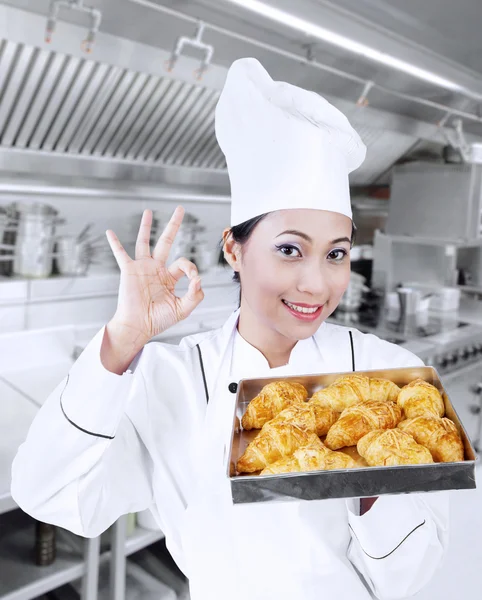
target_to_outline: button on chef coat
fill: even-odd
[[[358,591],[360,600],[369,597],[365,590],[359,590],[359,579],[346,557],[346,552],[350,539],[345,501],[340,499],[306,503],[301,501],[265,503],[257,506],[255,511],[250,503],[232,506],[232,517],[236,531],[237,564],[242,566],[237,575],[237,583],[243,588],[243,572],[248,578],[249,584],[244,591],[245,597],[250,599],[253,587],[260,598],[270,597],[272,585],[265,573],[276,573],[279,580],[278,598],[296,599],[302,590],[316,594],[316,590],[332,588],[331,598],[348,598],[351,582]],[[323,370],[322,358],[313,337],[298,341],[292,349],[288,364],[272,369],[263,354],[236,332],[233,349],[232,372],[233,380],[262,377],[284,377],[290,375],[316,373]],[[334,584],[340,578],[344,578],[344,584],[336,593]],[[345,555],[345,559],[338,562],[333,559],[338,554]],[[273,548],[283,548],[283,552],[278,554],[273,552]],[[313,580],[313,568],[317,573],[316,584]],[[321,538],[316,538],[321,527],[323,531]]]
[[[100,330],[40,409],[12,464],[12,497],[24,511],[41,521],[52,523],[86,537],[98,536],[122,515],[150,508],[166,537],[167,546],[179,566],[190,579],[191,600],[289,599],[318,600],[321,595],[334,599],[367,599],[371,593],[382,599],[402,599],[419,591],[435,574],[448,540],[448,518],[447,493],[381,496],[366,515],[357,516],[357,499],[236,505],[230,499],[226,446],[233,420],[235,397],[227,388],[233,377],[256,376],[268,372],[258,352],[236,336],[239,312],[235,312],[221,329],[185,338],[178,347],[156,342],[147,344],[122,377],[106,371],[99,359],[104,330]],[[287,366],[275,370],[280,376],[298,368],[328,372],[351,371],[352,365],[348,328],[324,323],[311,339],[296,343]],[[419,366],[422,362],[407,350],[352,329],[357,370]],[[204,362],[209,404],[206,397],[197,346]]]

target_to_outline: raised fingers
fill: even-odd
[[[143,213],[137,237],[135,249],[135,258],[137,259],[150,258],[150,239],[152,220],[152,210],[146,209]]]
[[[111,230],[106,230],[106,236],[111,249],[118,265],[120,269],[126,264],[132,260],[128,254],[123,247],[115,233]]]
[[[164,263],[166,262],[171,248],[182,221],[184,214],[184,210],[182,206],[178,206],[175,210],[169,222],[158,240],[152,255],[154,259]]]

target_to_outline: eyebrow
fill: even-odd
[[[279,237],[282,235],[289,234],[298,236],[302,238],[311,243],[313,242],[312,238],[306,234],[300,231],[296,230],[285,230],[277,236],[275,237]],[[351,241],[348,237],[344,236],[346,237],[342,237],[331,240],[330,244],[335,244],[343,242],[346,242],[351,243]]]

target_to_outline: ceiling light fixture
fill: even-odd
[[[252,11],[267,18],[313,37],[363,56],[380,63],[446,89],[454,91],[463,92],[463,88],[455,82],[439,76],[435,73],[426,70],[348,38],[267,4],[256,0],[226,0],[226,1]]]

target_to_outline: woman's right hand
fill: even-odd
[[[165,331],[180,321],[188,317],[204,297],[196,265],[185,258],[178,258],[168,268],[166,264],[169,253],[184,216],[184,210],[180,205],[174,212],[168,224],[159,239],[151,255],[150,248],[150,239],[152,219],[152,210],[144,210],[135,246],[135,261],[129,256],[112,230],[106,232],[108,241],[121,271],[117,310],[110,324],[117,332],[121,330],[123,339],[133,340],[139,348],[153,337]],[[188,291],[181,298],[175,294],[175,285],[184,275],[189,279]]]

